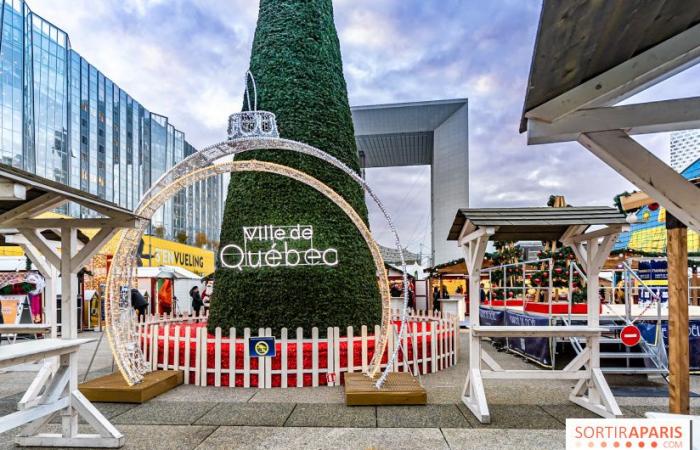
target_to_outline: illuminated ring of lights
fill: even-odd
[[[150,218],[168,200],[178,192],[198,181],[220,174],[234,172],[264,172],[285,176],[305,184],[317,190],[332,201],[346,213],[363,237],[372,255],[378,275],[377,281],[382,300],[382,316],[380,336],[367,374],[373,378],[380,370],[380,363],[388,341],[389,328],[391,321],[391,300],[385,266],[378,247],[365,223],[347,201],[322,182],[298,170],[272,163],[250,160],[213,164],[197,169],[177,178],[143,200],[135,213],[141,217],[136,228],[123,231],[108,275],[106,291],[108,298],[106,316],[108,339],[120,371],[130,386],[141,381],[146,371],[145,361],[139,347],[133,320],[133,314],[129,307],[130,289],[126,289],[126,298],[120,295],[122,286],[130,287],[135,267],[137,249]],[[156,185],[162,186],[163,177]]]
[[[175,165],[158,179],[145,194],[136,210],[137,214],[145,214],[141,207],[152,197],[180,178],[194,170],[209,166],[215,161],[253,150],[270,149],[299,153],[315,157],[338,168],[363,188],[367,194],[375,203],[382,213],[394,237],[394,244],[399,256],[402,270],[404,287],[408,285],[408,277],[403,252],[398,233],[388,212],[371,188],[358,173],[336,158],[316,148],[297,141],[266,136],[247,136],[234,138],[199,150]],[[139,374],[134,383],[139,381],[148,370],[138,345],[139,336],[136,332],[136,324],[127,298],[123,309],[119,304],[119,297],[113,295],[106,303],[106,320],[108,324],[108,336],[111,345],[113,340],[118,343],[121,350],[118,354],[112,346],[115,358],[123,361],[131,367]],[[376,383],[377,388],[381,388],[396,362],[401,345],[397,345],[388,360],[386,369]],[[405,289],[400,319],[399,336],[403,336],[406,331],[408,308],[408,290]],[[369,367],[369,376],[374,377],[379,369],[379,365],[385,349],[386,341],[382,341],[382,348],[375,352]],[[131,280],[133,272],[125,273],[126,280]]]

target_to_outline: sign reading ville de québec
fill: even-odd
[[[243,245],[229,244],[220,249],[220,261],[224,267],[237,269],[241,271],[245,268],[313,266],[336,266],[338,262],[338,252],[335,248],[319,249],[315,248],[313,242],[314,232],[311,225],[259,225],[242,227],[244,240]]]

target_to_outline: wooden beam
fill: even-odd
[[[477,239],[483,236],[490,236],[496,233],[497,227],[484,227],[482,228],[480,227],[465,236],[460,236],[459,241],[460,246]],[[466,223],[465,228],[466,230]]]
[[[574,235],[561,242],[565,244],[569,242],[580,242],[585,241],[591,239],[604,237],[618,234],[622,231],[624,231],[630,227],[627,225],[618,224],[620,225],[613,225],[607,226],[601,229],[596,230],[586,233]]]
[[[101,205],[94,201],[86,199],[72,199],[74,202],[105,216],[110,217],[116,219],[122,219],[126,220],[134,217],[131,213],[125,210],[123,212]]]
[[[588,272],[588,261],[587,250],[583,243],[579,242],[575,242],[573,243],[564,245],[569,245],[572,249],[577,260],[584,272]]]
[[[687,227],[674,217],[667,214],[666,222],[667,232],[668,288],[668,330],[669,389],[669,412],[679,414],[689,414],[690,381],[689,376],[689,344],[688,331],[689,327],[688,302]]]
[[[672,214],[694,230],[700,232],[700,196],[695,186],[676,172],[641,145],[621,130],[592,133],[584,133],[579,136],[579,142],[615,170],[631,182],[654,198]]]
[[[8,200],[13,201],[22,200],[26,200],[26,196],[27,188],[25,185],[17,183],[13,181],[0,179],[0,200]]]
[[[13,226],[17,228],[27,228],[41,229],[64,228],[66,227],[84,229],[111,228],[136,228],[138,220],[133,218],[129,219],[98,218],[94,219],[58,218],[48,218],[44,219],[32,218],[30,219],[19,219],[13,220],[7,223],[8,226]]]
[[[6,227],[6,223],[14,219],[20,218],[31,217],[57,207],[66,201],[66,200],[59,195],[54,193],[46,193],[0,215],[0,226]]]
[[[508,380],[573,380],[587,379],[591,376],[587,370],[572,371],[527,369],[523,370],[516,370],[510,369],[505,371],[481,370],[482,379]]]
[[[526,112],[525,117],[551,123],[579,109],[613,105],[694,65],[700,60],[700,23],[691,28],[662,42],[661,43],[591,79],[549,101]]]
[[[700,128],[700,97],[668,100],[647,103],[608,107],[602,107],[578,110],[552,123],[532,119],[528,121],[528,144],[532,145],[549,143],[575,141],[580,133],[621,129],[632,135],[675,131]]]
[[[38,252],[36,248],[32,245],[28,242],[20,244],[20,245],[26,255],[35,266],[45,279],[49,279],[52,273],[50,263],[47,263],[47,259],[43,258],[41,253]]]
[[[82,266],[107,242],[119,231],[119,228],[110,227],[108,228],[102,228],[71,260],[71,271],[75,272],[79,271]]]
[[[593,259],[593,263],[595,266],[596,271],[600,272],[608,258],[613,247],[618,238],[619,232],[611,234],[605,235],[602,241],[598,246],[597,253]],[[590,266],[588,270],[591,270]]]
[[[57,268],[61,267],[60,258],[57,253],[53,250],[39,233],[34,229],[19,229],[19,231],[27,240],[32,245],[45,257],[50,264]]]
[[[76,306],[78,288],[77,281],[77,271],[71,270],[71,262],[77,251],[77,230],[74,228],[65,228],[61,230],[61,242],[60,265],[61,287],[61,307],[62,311],[72,311]],[[61,319],[62,338],[77,339],[77,319],[74,315],[68,314],[62,314]]]
[[[647,194],[643,192],[635,192],[626,196],[620,197],[621,205],[624,211],[633,211],[656,202],[656,201]]]

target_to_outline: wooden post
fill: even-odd
[[[77,339],[77,327],[76,306],[78,290],[77,270],[73,271],[71,265],[71,261],[77,246],[77,228],[61,228],[61,251],[60,264],[61,286],[61,335],[62,339]],[[68,408],[61,412],[62,426],[62,437],[73,438],[78,434],[78,415],[75,408]],[[77,352],[67,356],[69,360],[68,368],[69,378],[68,391],[71,393],[78,390],[78,369]]]
[[[698,269],[695,264],[692,268],[692,276],[691,280],[692,294],[692,305],[700,305],[700,283],[698,280]]]
[[[666,211],[667,240],[669,309],[668,307],[669,381],[669,412],[677,414],[689,414],[689,342],[688,329],[689,325],[688,308],[688,273],[687,227]]]

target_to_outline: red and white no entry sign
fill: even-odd
[[[641,335],[640,331],[636,326],[632,325],[628,325],[623,328],[620,332],[620,338],[622,342],[625,346],[632,347],[638,344],[641,339]]]

